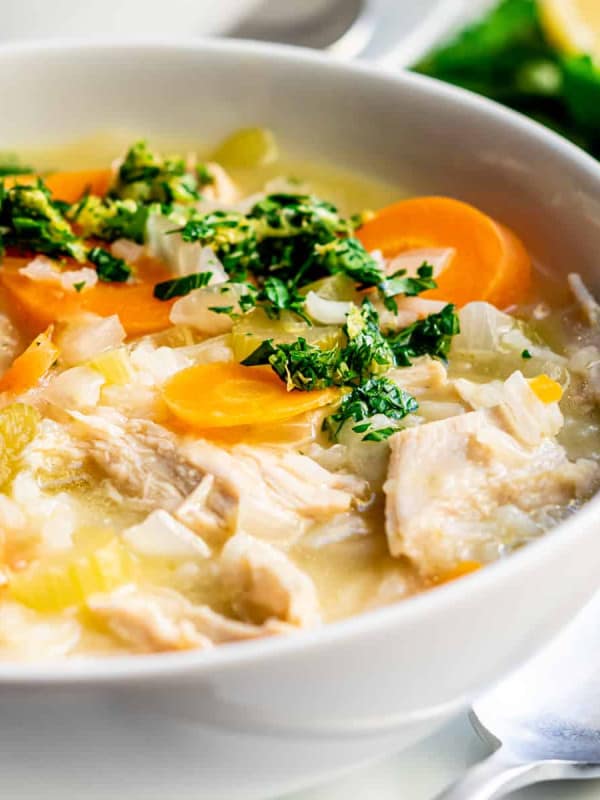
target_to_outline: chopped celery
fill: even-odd
[[[91,537],[93,544],[87,547],[80,546],[75,548],[75,554],[71,552],[63,556],[57,556],[49,561],[33,564],[23,571],[14,573],[9,580],[9,594],[15,600],[39,612],[50,613],[83,605],[89,596],[96,593],[110,591],[131,581],[133,577],[133,561],[120,540],[113,535],[109,535],[107,541],[102,542],[103,536]]]
[[[227,168],[250,169],[273,163],[278,157],[278,149],[274,133],[267,128],[241,128],[221,142],[211,159]]]
[[[21,403],[14,403],[4,408],[0,413],[0,486],[6,484],[14,475],[18,466],[18,461],[24,448],[32,441],[35,436],[40,417],[38,411],[32,406]]]
[[[316,293],[321,297],[327,300],[342,301],[355,301],[357,298],[356,283],[349,277],[341,272],[336,274],[326,277],[302,287],[301,294],[307,295],[311,290]]]
[[[283,311],[279,319],[270,319],[262,309],[257,309],[234,323],[231,336],[231,343],[234,354],[234,358],[238,361],[242,361],[252,353],[266,340],[270,339],[277,343],[291,343],[301,337],[311,344],[316,345],[324,349],[329,349],[342,342],[343,333],[340,327],[332,326],[311,326],[292,313]]]
[[[89,366],[99,372],[104,378],[108,385],[117,385],[121,386],[131,382],[135,376],[135,372],[130,360],[128,350],[124,347],[119,347],[101,353],[97,356],[88,362]]]

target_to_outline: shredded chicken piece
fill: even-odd
[[[243,531],[264,539],[290,542],[301,536],[310,524],[333,517],[337,514],[351,509],[367,497],[368,492],[367,483],[356,477],[329,472],[307,456],[264,447],[237,446],[228,451],[202,440],[184,447],[185,456],[200,470],[213,476],[217,482],[222,482],[237,501],[236,530]],[[190,516],[190,498],[182,515],[180,508],[176,516],[191,527],[195,527]],[[201,516],[203,513],[203,491],[199,489]]]
[[[587,324],[592,327],[598,326],[600,319],[600,306],[593,295],[585,284],[581,276],[577,273],[572,273],[568,275],[568,285],[578,305]]]
[[[217,644],[263,637],[286,632],[290,627],[276,620],[270,620],[263,625],[253,625],[230,619],[205,606],[193,605],[182,596],[169,589],[142,590],[129,586],[111,593],[91,596],[87,603],[88,608],[98,619],[102,621],[113,635],[138,652],[147,653],[191,649],[205,649]]]
[[[517,372],[504,385],[504,402],[496,406],[402,431],[390,438],[391,456],[387,482],[384,487],[386,495],[386,527],[390,551],[394,556],[407,555],[424,575],[439,575],[451,569],[462,560],[478,560],[489,550],[487,536],[494,535],[494,529],[482,525],[507,504],[529,512],[546,506],[565,505],[588,496],[598,480],[600,467],[592,461],[569,462],[564,449],[551,438],[562,425],[562,417],[556,404],[545,405]]]
[[[320,622],[319,603],[316,588],[308,575],[301,570],[281,551],[269,544],[243,533],[238,533],[227,542],[221,554],[221,574],[224,585],[231,597],[234,610],[244,619],[257,623],[262,623],[273,617],[300,627],[310,627]]]
[[[158,508],[173,512],[200,483],[205,473],[189,461],[180,450],[174,437],[162,427],[150,421],[142,419],[129,419],[109,409],[104,409],[93,415],[87,415],[71,410],[70,415],[74,421],[70,431],[85,444],[87,454],[106,474],[118,492],[135,499],[140,507],[150,510]],[[228,503],[224,500],[221,507],[224,512]]]
[[[389,376],[398,386],[416,396],[432,391],[439,392],[447,388],[449,384],[446,368],[442,362],[429,356],[425,356],[418,359],[409,367],[399,368],[390,372]]]

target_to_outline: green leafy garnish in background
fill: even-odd
[[[544,33],[536,0],[502,0],[487,16],[460,33],[452,40],[429,55],[414,67],[416,71],[471,90],[504,104],[550,127],[600,159],[600,71],[589,56],[564,56],[555,49]]]

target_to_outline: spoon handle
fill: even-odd
[[[435,800],[496,800],[505,796],[509,793],[523,787],[540,782],[568,778],[584,777],[564,768],[566,764],[554,761],[520,762],[511,760],[501,749],[482,762],[469,769],[463,777],[437,796]]]

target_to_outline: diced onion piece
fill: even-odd
[[[122,537],[131,550],[141,556],[177,559],[204,559],[209,557],[211,553],[210,549],[201,538],[167,512],[163,510],[155,510],[144,521],[127,529],[123,532]]]
[[[34,281],[50,282],[60,286],[64,289],[72,291],[80,291],[95,286],[98,281],[96,270],[86,267],[77,270],[61,271],[56,263],[44,256],[38,256],[21,269],[19,273]]]
[[[125,238],[116,239],[111,245],[110,250],[113,256],[123,259],[129,264],[133,264],[142,257],[145,251],[144,246]]]
[[[190,366],[193,361],[183,352],[184,348],[175,349],[167,347],[160,347],[156,348],[146,341],[141,341],[132,351],[130,357],[131,364],[137,370],[138,378],[143,385],[159,386],[176,373]]]
[[[44,391],[44,396],[53,404],[66,409],[83,409],[96,406],[99,401],[101,388],[104,383],[104,378],[97,371],[86,366],[76,366],[58,374]]]
[[[416,277],[418,269],[425,263],[433,267],[433,276],[434,278],[441,274],[449,265],[456,252],[455,248],[424,248],[405,251],[386,262],[386,273],[390,275],[400,270],[404,270],[408,276]]]
[[[238,300],[249,291],[241,284],[230,284],[222,283],[195,290],[175,302],[170,313],[170,321],[174,324],[188,325],[205,334],[214,336],[231,331],[233,324],[230,313],[242,314]],[[212,308],[231,308],[231,312],[218,312],[210,310]]]
[[[473,352],[497,349],[503,336],[513,329],[516,325],[514,318],[500,311],[490,304],[482,301],[475,301],[464,306],[459,312],[460,332],[453,340],[452,345],[453,350]]]
[[[199,272],[213,272],[212,282],[220,282],[225,281],[229,278],[220,261],[210,247],[203,247],[198,243],[184,242],[180,234],[172,232],[180,227],[179,223],[161,214],[153,213],[149,215],[146,231],[148,252],[155,258],[167,264],[170,269],[178,276],[188,275]]]
[[[306,298],[306,310],[311,318],[315,321],[328,325],[343,325],[350,310],[353,304],[349,302],[330,300],[320,297],[315,291],[310,291]]]
[[[61,353],[61,362],[66,366],[75,365],[93,358],[104,351],[118,347],[124,341],[126,334],[118,316],[101,317],[91,314],[87,314],[79,317],[70,322],[58,333],[57,338]]]

